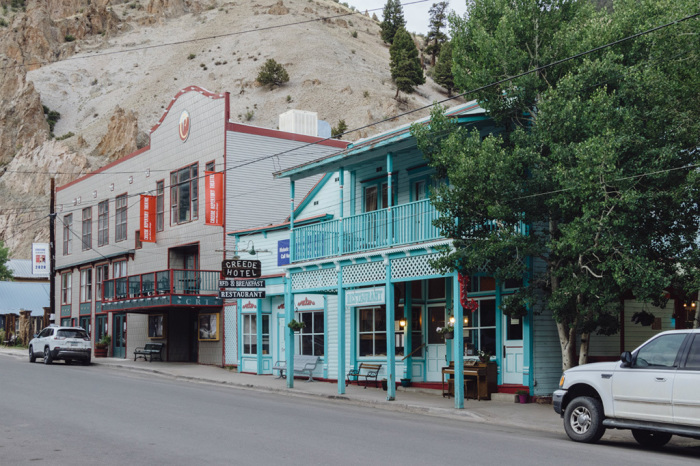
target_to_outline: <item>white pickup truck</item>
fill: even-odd
[[[587,364],[565,371],[560,382],[560,389],[553,394],[554,410],[563,417],[565,431],[572,440],[580,442],[596,442],[601,438],[607,428],[630,429],[636,441],[645,447],[656,448],[662,447],[675,435],[700,439],[700,329],[664,331],[650,339],[634,351],[622,353],[620,361]]]

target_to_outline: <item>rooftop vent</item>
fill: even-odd
[[[279,115],[279,129],[282,131],[311,136],[318,137],[318,120],[317,113],[308,111],[298,110],[290,110]]]

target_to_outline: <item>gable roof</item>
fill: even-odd
[[[50,283],[16,282],[0,281],[0,314],[18,314],[22,310],[32,310],[31,316],[44,316],[44,308],[50,306]]]

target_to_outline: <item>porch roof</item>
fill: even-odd
[[[18,282],[0,281],[0,314],[19,314],[20,310],[31,310],[31,316],[44,316],[44,308],[50,307],[50,283]]]
[[[428,123],[431,117],[425,117],[412,123],[403,125],[388,131],[358,141],[349,145],[346,149],[329,155],[273,174],[275,178],[289,178],[293,180],[301,179],[319,174],[334,172],[344,167],[361,164],[389,151],[395,154],[415,148],[416,142],[409,129],[413,123]],[[485,110],[480,107],[475,100],[471,102],[453,107],[446,110],[445,114],[464,121],[475,118],[480,119],[485,119]]]

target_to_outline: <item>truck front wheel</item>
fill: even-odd
[[[605,428],[602,423],[604,417],[602,403],[593,397],[582,396],[574,399],[569,403],[565,411],[564,420],[564,427],[567,434],[572,441],[587,443],[595,443],[602,437],[605,432]]]
[[[654,449],[662,447],[668,443],[672,437],[672,434],[668,433],[644,430],[632,429],[632,434],[636,441],[643,447]]]

